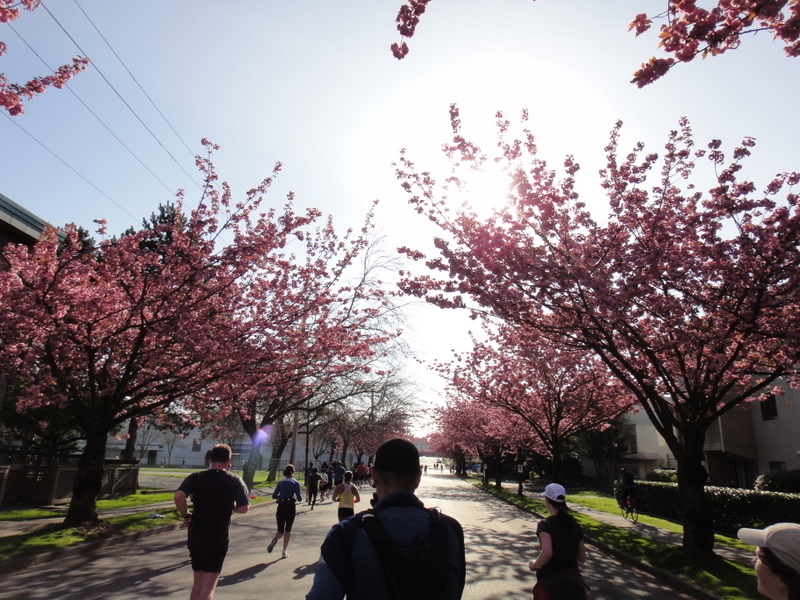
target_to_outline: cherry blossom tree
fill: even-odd
[[[22,385],[16,408],[20,411],[53,404],[75,417],[85,440],[66,523],[97,521],[96,498],[100,489],[107,434],[124,421],[140,418],[180,400],[202,415],[220,407],[214,384],[234,377],[265,354],[260,319],[247,318],[264,308],[248,290],[263,288],[262,278],[274,276],[290,264],[283,252],[293,239],[304,238],[320,215],[315,209],[300,216],[293,211],[291,197],[281,212],[274,209],[259,214],[259,206],[271,183],[272,176],[248,192],[245,199],[234,204],[229,186],[219,182],[210,157],[197,159],[206,181],[205,194],[198,207],[185,216],[180,196],[175,210],[182,217],[119,239],[103,239],[94,249],[82,243],[73,227],[62,235],[49,226],[32,250],[22,245],[7,245],[3,251],[10,270],[0,273],[0,368]],[[242,340],[263,341],[262,346]]]
[[[381,379],[380,385],[366,394],[361,395],[343,407],[351,424],[349,431],[340,433],[347,437],[348,445],[353,448],[355,454],[360,461],[365,457],[371,457],[385,440],[405,434],[412,422],[415,407],[406,382],[392,374]]]
[[[667,58],[654,57],[644,62],[634,74],[632,83],[642,87],[660,78],[678,63],[690,61],[697,57],[715,56],[738,47],[745,36],[763,32],[772,34],[776,40],[784,43],[784,53],[790,57],[797,57],[800,53],[800,3],[786,0],[718,0],[716,4],[707,8],[701,8],[696,0],[666,0],[666,11],[650,16],[645,13],[637,14],[629,27],[637,36],[649,30],[655,21],[660,23],[659,34],[659,47],[668,54]],[[402,40],[392,44],[391,51],[397,59],[404,59],[410,50],[406,41],[413,36],[430,0],[409,0],[400,7],[396,18],[397,28]]]
[[[89,63],[88,58],[78,57],[72,59],[72,63],[60,66],[53,74],[41,77],[36,77],[23,84],[11,83],[0,73],[0,106],[12,116],[20,115],[24,112],[23,99],[30,99],[43,92],[50,86],[61,88],[75,75],[79,73],[87,67]],[[9,23],[20,17],[22,8],[28,11],[36,10],[41,4],[41,0],[0,0],[0,23]],[[7,49],[6,44],[0,41],[0,56],[4,55]]]
[[[537,331],[524,324],[503,324],[495,331],[489,329],[486,342],[473,341],[473,349],[465,356],[458,356],[452,363],[440,365],[440,371],[448,376],[450,389],[457,395],[468,398],[483,405],[500,408],[512,413],[527,423],[535,438],[535,451],[552,460],[554,481],[563,481],[561,460],[569,441],[582,432],[607,428],[614,419],[631,408],[634,402],[633,396],[596,356],[588,351],[557,346]]]
[[[380,271],[383,259],[369,239],[371,212],[360,235],[352,239],[339,240],[331,223],[305,236],[304,258],[287,256],[285,264],[250,287],[246,294],[258,309],[247,314],[247,320],[258,324],[256,337],[241,340],[245,354],[254,357],[249,366],[233,378],[221,381],[216,390],[224,406],[235,407],[241,417],[244,428],[253,441],[250,460],[244,474],[245,483],[251,484],[257,455],[267,438],[264,433],[276,419],[297,410],[308,415],[318,413],[327,407],[372,393],[382,385],[385,349],[401,334],[393,319],[397,311],[392,301],[395,291],[387,290],[375,273]]]
[[[413,206],[442,229],[442,237],[436,240],[437,256],[428,259],[419,251],[404,249],[409,256],[428,265],[428,274],[408,275],[402,283],[403,290],[444,307],[464,307],[468,298],[502,320],[528,325],[560,345],[594,352],[633,394],[676,458],[685,550],[709,554],[713,548],[713,520],[703,491],[707,475],[702,463],[706,431],[719,417],[745,401],[783,392],[780,382],[796,378],[800,329],[800,209],[794,187],[800,182],[800,173],[781,173],[760,190],[740,173],[755,141],[746,138],[728,159],[719,140],[710,141],[707,148],[696,148],[688,121],[669,134],[663,155],[647,152],[640,142],[624,157],[619,150],[621,123],[614,128],[606,150],[607,166],[601,173],[601,187],[608,198],[608,215],[597,221],[578,197],[575,178],[579,168],[573,157],[566,157],[561,179],[538,155],[534,136],[524,128],[520,139],[510,139],[509,122],[499,115],[498,159],[509,168],[511,187],[504,206],[487,219],[447,206],[446,194],[458,183],[459,170],[474,167],[491,158],[462,136],[458,110],[452,108],[453,143],[444,148],[456,166],[443,187],[403,156],[397,172]],[[709,190],[703,194],[690,180],[708,181]]]
[[[518,460],[535,452],[537,441],[536,434],[525,420],[505,409],[494,406],[451,389],[448,394],[449,402],[444,406],[433,408],[433,419],[436,425],[436,431],[431,437],[431,447],[436,452],[451,458],[463,469],[467,467],[464,456],[477,457],[482,464],[488,465],[490,474],[494,476],[497,487],[501,486],[504,473],[502,467],[508,459]]]

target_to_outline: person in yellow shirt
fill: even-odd
[[[354,504],[360,501],[360,496],[357,487],[351,483],[353,475],[352,471],[346,471],[344,475],[344,481],[335,487],[333,492],[332,501],[339,502],[338,513],[339,522],[354,515]]]

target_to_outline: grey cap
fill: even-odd
[[[792,523],[778,523],[762,529],[755,529],[743,528],[738,531],[738,538],[745,543],[755,546],[767,548],[785,565],[800,576],[800,524]]]

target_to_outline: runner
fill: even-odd
[[[290,464],[284,470],[285,478],[278,483],[272,495],[273,499],[276,499],[278,504],[276,512],[277,531],[267,548],[268,553],[272,552],[278,540],[283,538],[283,549],[281,558],[288,558],[287,550],[291,536],[291,530],[296,514],[296,502],[302,502],[301,488],[299,482],[293,478],[294,466]]]
[[[311,510],[313,510],[316,503],[319,486],[322,480],[322,476],[318,472],[318,468],[313,467],[307,479],[308,489],[308,502],[311,506]]]
[[[546,487],[542,497],[550,516],[539,522],[536,532],[540,542],[540,552],[537,558],[529,562],[529,569],[536,572],[537,581],[533,589],[533,600],[555,600],[559,599],[586,600],[588,587],[580,574],[579,564],[584,563],[586,559],[586,551],[581,528],[569,512],[566,503],[566,491],[560,484],[552,483]]]
[[[360,501],[360,495],[357,487],[351,483],[353,475],[351,471],[344,472],[344,480],[342,484],[337,485],[333,492],[332,500],[339,503],[338,514],[339,522],[354,515],[354,504]]]
[[[219,576],[229,547],[229,531],[232,512],[247,513],[250,503],[247,487],[239,477],[229,472],[232,452],[230,446],[219,444],[211,448],[211,463],[208,470],[194,473],[185,478],[174,495],[174,502],[183,519],[184,526],[188,526],[188,547],[194,576],[191,599],[213,599]],[[193,512],[188,511],[188,497],[192,498]]]

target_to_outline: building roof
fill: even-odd
[[[0,194],[0,228],[13,231],[18,236],[29,238],[31,243],[36,242],[44,229],[45,225],[45,221],[14,202],[2,194]]]

